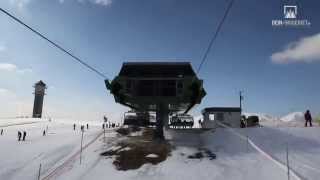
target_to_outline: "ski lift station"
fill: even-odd
[[[200,104],[202,99],[206,94],[206,93],[202,85],[203,81],[198,78],[191,65],[189,62],[128,62],[123,64],[119,74],[110,83],[106,79],[106,86],[114,97],[116,102],[126,106],[136,111],[145,112],[147,111],[156,112],[156,125],[157,129],[156,132],[161,139],[163,136],[163,126],[168,126],[169,115],[170,113],[179,112],[187,113],[195,104]]]
[[[203,119],[202,128],[205,128],[210,129],[219,127],[222,126],[218,124],[221,124],[226,125],[226,126],[234,128],[240,128],[241,110],[241,108],[239,107],[207,107],[209,108],[204,108],[202,111]]]

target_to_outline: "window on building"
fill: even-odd
[[[216,113],[216,120],[223,121],[224,121],[224,113]]]
[[[183,91],[183,84],[180,80],[177,84],[177,94],[181,95]]]
[[[215,119],[215,114],[209,114],[209,120],[214,121]]]

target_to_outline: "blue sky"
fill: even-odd
[[[193,114],[198,114],[202,108],[209,106],[238,106],[238,91],[244,90],[244,112],[260,112],[275,115],[283,115],[293,111],[303,111],[308,108],[315,113],[320,113],[320,84],[318,79],[320,66],[320,12],[318,8],[320,4],[317,0],[299,1],[280,1],[276,0],[264,1],[250,0],[236,1],[199,75],[203,79],[207,94],[202,104],[193,110]],[[0,6],[17,16],[30,25],[106,74],[111,79],[117,74],[123,61],[190,61],[196,70],[212,35],[229,1],[223,0],[66,0],[1,0]],[[120,118],[125,108],[115,103],[112,97],[106,90],[102,79],[75,62],[67,56],[4,15],[0,13],[0,110],[0,117],[22,114],[31,115],[33,99],[31,85],[42,78],[49,86],[45,100],[45,114],[57,117],[72,117],[82,119],[100,119],[104,113],[115,119]],[[312,26],[300,27],[272,27],[271,23],[272,19],[283,19],[283,4],[298,5],[298,19],[308,19]]]

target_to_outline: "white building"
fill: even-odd
[[[228,126],[234,128],[240,128],[241,113],[241,109],[238,107],[210,107],[202,110],[203,119],[202,128],[213,128],[220,127],[218,122],[220,122],[220,123]]]

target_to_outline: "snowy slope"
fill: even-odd
[[[73,131],[72,126],[61,123],[53,122],[49,122],[43,119],[35,121],[32,119],[15,120],[14,123],[11,119],[2,124],[11,125],[7,127],[0,127],[5,130],[3,136],[0,136],[0,179],[7,180],[14,179],[36,179],[40,163],[42,164],[42,168],[41,172],[44,174],[50,171],[61,163],[67,158],[79,150],[81,134],[78,126],[77,130]],[[100,127],[95,127],[93,126],[84,133],[84,144],[88,142],[100,133],[101,133]],[[17,142],[17,132],[18,130],[27,132],[27,136],[26,141]],[[47,136],[43,137],[42,133],[47,127],[48,129]],[[30,124],[29,122],[34,122]],[[20,125],[13,125],[18,124]]]
[[[45,121],[45,119],[33,118],[12,118],[8,119],[0,119],[0,127],[4,127],[16,125],[23,124],[30,124],[34,123],[41,122]]]
[[[260,147],[266,152],[270,154],[277,159],[282,162],[286,163],[286,147],[288,144],[289,154],[289,162],[291,167],[304,179],[318,179],[320,172],[319,167],[320,159],[318,155],[320,152],[320,139],[319,141],[320,133],[318,127],[309,128],[293,127],[289,127],[281,128],[271,128],[251,129],[247,131],[249,137]]]
[[[317,179],[320,175],[319,165],[320,161],[320,133],[319,128],[275,127],[270,127],[239,129],[231,129],[219,128],[213,131],[202,131],[198,129],[178,130],[172,130],[166,131],[166,136],[175,147],[166,161],[156,165],[146,164],[137,170],[119,171],[112,165],[113,159],[100,156],[101,152],[111,148],[119,138],[113,130],[108,130],[105,139],[101,135],[101,126],[91,127],[84,135],[85,150],[83,151],[82,164],[79,164],[80,130],[72,131],[72,124],[63,122],[50,122],[44,121],[36,123],[6,127],[4,136],[0,136],[0,179],[13,180],[17,179],[32,180],[37,178],[39,165],[42,162],[41,180],[55,179],[62,180],[88,180],[97,179],[130,180],[134,179],[149,180],[168,180],[185,179],[196,180],[200,179],[207,180],[221,179],[230,180],[252,180],[287,179],[286,162],[286,149],[287,143],[289,148],[289,159],[291,171],[291,179]],[[217,159],[211,161],[207,158],[199,159],[190,159],[186,157],[197,152],[199,148],[207,148],[217,155]],[[16,130],[28,130],[27,142],[16,142]],[[49,133],[47,137],[42,137],[42,131],[48,125]]]
[[[197,179],[210,180],[216,179],[235,180],[252,180],[287,179],[286,162],[286,144],[289,143],[289,156],[291,171],[291,179],[317,179],[320,174],[317,166],[320,162],[320,158],[314,156],[320,153],[320,140],[316,137],[320,137],[320,131],[316,128],[259,128],[237,129],[231,130],[244,136],[248,136],[250,140],[256,145],[254,147],[245,140],[226,129],[221,128],[214,131],[208,131],[199,133],[199,130],[190,130],[166,131],[171,142],[175,147],[170,157],[165,161],[157,165],[145,164],[140,169],[127,171],[117,171],[112,164],[113,159],[102,157],[98,154],[113,145],[110,142],[105,144],[99,141],[88,148],[84,156],[85,160],[85,165],[74,164],[73,168],[69,171],[61,175],[58,179],[68,180],[79,179],[94,179],[101,180],[107,178],[118,180],[127,180],[136,179],[147,180],[152,179],[157,180],[164,179],[169,180],[184,179],[199,180]],[[198,151],[199,147],[210,149],[217,155],[217,159],[213,160],[205,159],[188,159],[187,156]],[[114,141],[114,137],[110,136],[108,141]],[[259,147],[260,151],[255,148]]]
[[[294,113],[289,113],[288,115],[281,117],[281,121],[288,126],[301,127],[303,127],[305,122],[304,115],[304,113],[302,112],[292,112]]]
[[[299,122],[303,122],[304,120],[304,113],[302,112],[292,112],[294,113],[290,113],[287,115],[282,117],[281,120],[285,122],[294,122],[292,121]]]
[[[304,119],[304,113],[302,112],[293,112],[281,117],[273,116],[268,114],[262,113],[252,113],[246,112],[242,114],[246,116],[246,117],[251,116],[258,116],[260,121],[260,125],[268,127],[304,127],[305,120]],[[194,117],[195,123],[194,128],[195,128],[199,127],[198,122],[198,120],[204,118],[200,115]],[[316,120],[318,116],[314,116],[314,118],[313,125],[318,126],[318,124],[316,121]]]
[[[275,117],[272,116],[267,114],[261,113],[243,113],[246,117],[251,116],[258,116],[260,121],[260,125],[265,126],[277,126],[282,123],[279,118]]]
[[[247,116],[252,116],[250,115],[259,116],[260,122],[260,123],[262,126],[271,127],[304,127],[305,120],[304,119],[304,113],[302,112],[293,112],[281,117],[279,117],[273,116],[261,113],[243,113]],[[314,126],[318,126],[318,123],[317,123],[314,118],[313,124]]]

